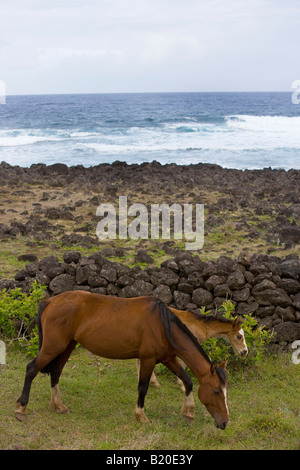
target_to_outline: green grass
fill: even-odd
[[[137,377],[135,360],[115,361],[94,357],[81,348],[76,349],[64,369],[60,383],[63,400],[72,413],[66,415],[56,415],[49,410],[50,388],[49,378],[39,374],[33,382],[28,411],[28,419],[24,422],[17,421],[14,416],[15,402],[20,395],[28,358],[14,345],[7,350],[7,365],[0,368],[0,449],[131,449],[165,450],[226,449],[298,449],[300,436],[299,419],[299,390],[300,366],[292,363],[290,354],[278,356],[265,356],[257,366],[229,374],[229,397],[228,402],[231,420],[225,431],[220,431],[214,426],[212,418],[198,400],[196,392],[197,386],[195,381],[196,418],[192,426],[186,426],[180,412],[183,396],[176,383],[176,378],[168,373],[162,373],[163,369],[157,368],[157,375],[162,387],[158,390],[150,386],[144,407],[151,424],[145,425],[133,421],[133,412],[137,398]]]

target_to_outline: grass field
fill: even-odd
[[[24,422],[17,421],[14,416],[15,402],[21,393],[27,359],[20,349],[13,345],[7,350],[7,364],[0,369],[0,449],[43,450],[87,450],[91,449],[128,450],[144,449],[149,450],[246,449],[291,450],[300,448],[300,405],[299,398],[300,366],[292,363],[291,354],[276,356],[266,355],[258,365],[229,373],[229,397],[228,402],[231,420],[225,431],[218,430],[214,425],[213,420],[196,396],[197,384],[195,379],[194,388],[196,407],[196,417],[192,426],[186,426],[180,412],[183,396],[176,383],[176,378],[157,366],[157,376],[162,386],[159,390],[150,385],[144,408],[151,424],[145,425],[133,421],[133,412],[137,398],[137,377],[135,360],[123,361],[114,361],[92,356],[82,348],[76,349],[67,364],[61,377],[60,386],[63,400],[72,413],[65,415],[56,415],[49,410],[50,388],[49,378],[39,374],[33,383],[28,410],[28,419]]]

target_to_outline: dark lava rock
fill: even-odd
[[[75,280],[74,277],[67,274],[60,274],[60,275],[52,279],[52,280],[49,285],[49,288],[55,296],[56,295],[66,291],[73,290],[75,284]]]

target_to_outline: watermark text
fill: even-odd
[[[186,239],[185,249],[189,250],[198,250],[202,248],[204,243],[204,204],[183,204],[175,203],[171,205],[167,204],[150,204],[150,213],[147,206],[141,203],[134,203],[128,207],[127,196],[119,196],[118,212],[113,204],[103,203],[98,206],[96,213],[101,219],[96,228],[96,232],[99,239],[127,239],[128,237],[132,239],[151,239],[155,240],[159,239],[170,240],[172,235],[175,240]]]
[[[0,80],[0,105],[2,104],[6,104],[6,86],[4,81]]]
[[[295,350],[292,355],[292,362],[295,364],[300,364],[300,340],[297,340],[292,343],[292,349],[296,349]]]
[[[299,104],[300,102],[300,80],[296,80],[294,81],[293,82],[291,88],[295,90],[292,94],[292,95],[291,99],[293,104]]]

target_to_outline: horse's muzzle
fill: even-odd
[[[215,424],[218,429],[225,430],[226,427],[228,423],[228,421],[224,421],[220,423],[217,423],[215,420]]]

